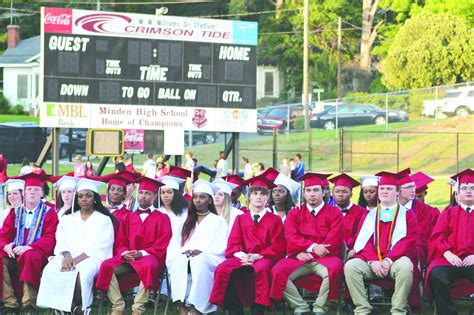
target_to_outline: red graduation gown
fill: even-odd
[[[440,210],[438,208],[430,206],[431,205],[426,204],[429,209],[430,209],[431,217],[432,228],[433,230],[436,225],[437,221],[440,215]]]
[[[285,223],[285,235],[287,242],[287,251],[288,257],[278,262],[272,269],[272,284],[270,296],[273,300],[281,301],[288,279],[292,273],[309,261],[300,261],[296,259],[297,254],[304,252],[314,243],[321,244],[329,244],[328,249],[330,253],[325,257],[319,257],[312,253],[313,260],[323,265],[328,269],[330,286],[329,291],[329,299],[338,300],[343,269],[342,252],[344,233],[343,215],[341,211],[335,207],[327,204],[323,206],[316,216],[313,217],[304,203],[300,208],[293,208],[288,214]],[[301,285],[306,288],[311,288],[311,278],[302,278]]]
[[[232,271],[241,268],[253,269],[255,276],[255,297],[243,296],[239,296],[241,302],[245,307],[248,301],[253,301],[253,303],[271,307],[271,303],[269,298],[270,284],[270,271],[275,262],[284,257],[285,240],[283,224],[281,218],[277,215],[267,212],[261,219],[258,224],[254,223],[250,212],[248,211],[237,217],[230,234],[226,251],[226,260],[215,269],[213,289],[209,300],[210,302],[223,307],[225,293],[231,277]],[[239,258],[234,257],[234,254],[241,251],[246,253],[259,254],[263,257],[250,266],[243,267]],[[249,295],[254,292],[246,288],[242,295]],[[247,275],[251,276],[250,271]]]
[[[445,251],[449,250],[458,256],[462,259],[470,255],[474,254],[474,223],[474,212],[468,213],[459,205],[454,207],[450,207],[443,211],[440,215],[436,225],[429,240],[429,258],[431,262],[428,268],[425,280],[425,291],[427,295],[430,295],[428,281],[429,275],[433,268],[439,266],[452,266],[443,256]],[[463,285],[454,287],[451,291],[451,294],[454,299],[474,293],[474,284],[467,281]]]
[[[43,269],[47,262],[47,258],[52,255],[56,242],[55,235],[58,222],[58,218],[54,209],[50,209],[47,213],[44,214],[44,218],[41,235],[37,240],[30,245],[32,249],[27,251],[22,255],[16,258],[18,265],[18,271],[17,275],[11,276],[12,286],[16,288],[20,287],[20,282],[28,281],[34,288],[39,289],[40,281],[40,277]],[[3,270],[3,257],[8,256],[3,250],[4,246],[14,241],[16,236],[15,221],[15,210],[12,208],[5,220],[2,228],[0,231],[0,245],[2,250],[0,252],[0,266]],[[3,272],[0,272],[0,296],[2,295],[3,289]],[[25,228],[25,241],[27,237],[29,230]]]
[[[416,214],[416,218],[418,225],[417,229],[418,233],[416,245],[417,248],[418,258],[422,269],[427,264],[428,248],[428,240],[431,234],[432,228],[432,212],[430,208],[424,203],[418,200],[413,200],[411,211],[412,209]]]
[[[129,262],[131,266],[136,272],[141,282],[143,282],[145,288],[157,290],[159,285],[159,274],[165,267],[166,250],[172,235],[169,217],[159,211],[155,210],[142,222],[138,212],[131,212],[120,225],[117,241],[117,252],[115,256],[103,262],[99,271],[96,287],[102,290],[107,291],[109,287],[113,272],[115,268],[125,262],[120,254],[130,250],[145,250],[149,255],[143,257],[138,260]],[[127,287],[122,285],[121,288]]]
[[[354,245],[355,241],[355,236],[358,230],[358,227],[361,220],[368,211],[367,209],[357,205],[353,204],[349,210],[349,212],[343,217],[344,229],[344,240],[348,251],[352,249]]]
[[[120,224],[131,212],[124,203],[123,205],[122,203],[122,207],[112,212],[113,216],[115,217],[116,221],[114,225],[114,245],[113,250],[114,256],[117,252],[117,247],[118,247],[117,243],[119,230]]]
[[[419,289],[419,284],[421,280],[421,273],[418,267],[418,254],[416,245],[418,237],[417,226],[418,226],[414,212],[408,210],[406,213],[407,231],[407,235],[395,244],[389,252],[387,249],[391,222],[380,222],[380,245],[382,258],[390,258],[393,262],[401,257],[406,256],[412,261],[414,267],[412,287],[408,298],[408,302],[414,309],[421,309],[421,299]],[[367,262],[378,260],[377,250],[374,244],[374,237],[373,234],[366,244],[364,248],[354,255],[351,259],[358,258]],[[365,220],[365,216],[360,222],[357,234],[359,234]],[[383,279],[377,284],[386,287],[383,283],[389,283],[387,279]]]

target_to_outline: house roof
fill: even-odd
[[[33,61],[35,56],[39,56],[40,52],[40,36],[37,36],[26,39],[20,41],[15,48],[8,48],[0,58],[0,64],[4,65],[11,64],[11,65],[18,64],[24,64]]]

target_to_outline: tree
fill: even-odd
[[[383,24],[383,20],[378,21],[378,23],[373,27],[375,16],[381,0],[363,0],[362,15],[362,31],[360,49],[360,68],[370,73],[371,69],[371,53],[372,47],[375,41],[379,27]]]
[[[383,82],[387,87],[395,89],[407,89],[455,83],[465,81],[473,77],[472,45],[474,44],[474,35],[462,19],[446,13],[433,13],[424,11],[407,21],[397,34],[388,52],[388,56],[382,63]]]

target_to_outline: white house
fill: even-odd
[[[0,67],[3,68],[3,92],[6,98],[10,101],[12,105],[22,105],[25,111],[29,111],[37,106],[38,102],[39,87],[40,59],[40,35],[20,41],[19,27],[10,25],[8,28],[8,48],[0,58]]]

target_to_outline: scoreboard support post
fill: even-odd
[[[60,172],[59,171],[59,128],[52,128],[52,175],[54,176],[58,176]]]
[[[240,141],[239,137],[240,133],[237,132],[233,132],[232,135],[232,172],[233,174],[237,174],[239,171],[239,145]]]

